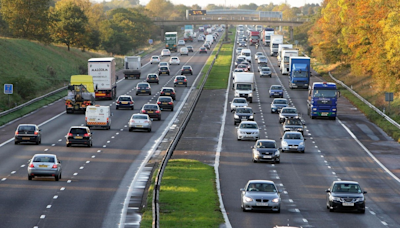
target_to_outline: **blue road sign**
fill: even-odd
[[[4,84],[4,94],[13,94],[13,84]]]
[[[152,39],[148,39],[150,40],[148,41],[151,46],[153,44],[153,40]]]

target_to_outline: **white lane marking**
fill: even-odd
[[[321,150],[318,150],[319,153],[321,153]]]
[[[59,189],[61,190],[59,191],[64,191],[65,189],[65,187],[63,187]]]
[[[80,168],[81,170],[85,168],[83,167],[82,165]]]
[[[334,172],[331,173],[334,175],[336,175],[336,173]]]
[[[300,210],[296,208],[293,210],[298,213],[300,212]]]
[[[105,146],[107,145],[103,145],[103,148],[107,147]]]
[[[4,181],[8,178],[2,178],[1,181]]]
[[[303,222],[308,223],[308,220],[304,218],[303,217]]]
[[[284,194],[288,194],[288,192],[287,191],[283,191]]]
[[[369,212],[373,215],[376,215],[376,213],[372,211]]]
[[[101,151],[102,150],[98,150],[97,153],[100,153]]]
[[[17,171],[12,171],[11,174],[15,174],[16,172]]]
[[[49,209],[53,206],[51,205],[47,205],[46,208]]]
[[[382,221],[381,222],[382,224],[386,226],[388,225],[386,222]]]
[[[47,147],[46,149],[44,149],[45,152],[49,150]]]
[[[92,156],[91,157],[91,158],[95,158],[97,156],[94,155]]]
[[[72,174],[75,176],[79,174],[77,173]]]
[[[86,164],[90,163],[90,161],[86,161]]]
[[[41,214],[40,219],[45,219],[46,216],[44,215],[42,215]]]
[[[62,139],[57,140],[60,141],[62,141]]]
[[[341,181],[341,179],[339,178],[336,179],[339,181]]]
[[[291,203],[295,202],[291,199],[287,200]]]
[[[331,166],[326,166],[330,169],[331,169]]]
[[[110,143],[110,141],[107,141],[107,143]]]
[[[71,183],[71,180],[68,180],[67,183]]]
[[[119,132],[116,132],[116,135],[119,135]]]
[[[114,136],[110,137],[113,139],[116,137]]]
[[[325,156],[323,155],[319,155],[323,158]]]
[[[19,167],[25,167],[25,164],[24,164]]]
[[[56,144],[52,144],[53,148],[55,145]]]

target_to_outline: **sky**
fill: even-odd
[[[204,0],[200,1],[186,0],[170,0],[173,4],[177,5],[178,4],[183,4],[189,6],[194,5],[192,4],[197,4],[203,7],[204,7],[209,4],[224,5],[225,5],[225,3],[229,6],[236,6],[240,4],[248,4],[253,3],[259,5],[266,4],[270,4],[268,3],[272,2],[277,5],[282,4],[280,3],[285,3],[285,0],[252,0],[248,2],[249,1],[237,0]],[[302,6],[306,3],[308,4],[317,3],[321,5],[323,1],[324,0],[286,0],[287,4],[288,4],[293,7],[298,7]],[[145,5],[151,0],[140,0],[140,4]],[[104,0],[92,0],[90,1],[97,2],[101,2]],[[108,1],[110,0],[105,0]]]

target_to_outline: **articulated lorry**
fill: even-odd
[[[115,58],[111,57],[107,58],[92,58],[88,60],[88,74],[92,76],[94,85],[95,94],[95,98],[102,98],[115,99],[117,92],[117,83],[116,68],[115,70],[116,65]]]
[[[191,25],[185,25],[184,40],[186,42],[193,42],[193,32],[194,34],[193,26]]]
[[[94,86],[93,81],[93,77],[89,75],[73,75],[70,79],[70,83],[67,89],[69,94],[65,97],[66,113],[68,114],[73,113],[77,111],[85,112],[87,107],[94,104],[95,100]]]
[[[280,63],[278,62],[280,64],[280,68],[282,75],[285,75],[289,73],[289,61],[290,57],[297,57],[299,52],[299,50],[297,49],[283,49],[281,55],[281,59]]]
[[[283,35],[279,35],[277,34],[275,35],[271,35],[270,48],[270,55],[272,56],[277,55],[279,46],[279,44],[283,44]]]
[[[272,28],[265,28],[263,31],[262,37],[263,39],[263,44],[268,47],[270,46],[271,35],[274,35],[274,29]]]
[[[290,89],[297,88],[303,88],[307,89],[309,85],[311,73],[310,57],[289,57],[289,87]]]
[[[123,72],[125,79],[131,78],[140,79],[141,73],[141,57],[139,56],[125,56],[124,59],[124,68]]]
[[[243,97],[247,99],[250,103],[252,103],[253,97],[253,92],[255,89],[255,78],[254,73],[236,72],[234,72],[233,88],[235,91],[235,97]]]
[[[279,44],[278,47],[278,51],[277,56],[278,66],[280,67],[281,58],[282,50],[288,48],[293,48],[293,45],[291,44]]]
[[[313,119],[317,117],[326,117],[330,119],[336,119],[337,113],[337,100],[340,95],[337,88],[335,83],[321,82],[316,82],[309,86],[308,95],[307,105],[308,115]]]
[[[178,38],[177,32],[166,32],[165,35],[165,48],[170,50],[172,53],[172,51],[177,52],[177,48]]]

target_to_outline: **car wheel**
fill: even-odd
[[[358,211],[360,212],[358,213],[365,214],[365,208]]]
[[[149,127],[148,132],[151,132],[151,128],[150,129]]]
[[[151,93],[148,94],[151,95]]]
[[[334,212],[334,209],[332,208],[333,209],[329,208],[330,213],[331,212]]]
[[[14,142],[15,146],[16,145],[20,143],[17,141]]]
[[[66,145],[66,147],[70,147],[71,146],[68,142]]]
[[[128,131],[131,132],[132,130],[132,128],[129,128]]]
[[[175,108],[171,108],[171,111],[175,110],[173,109]]]
[[[92,143],[91,141],[88,145],[88,147],[92,147]]]
[[[138,95],[138,93],[135,94]]]
[[[280,213],[280,206],[277,212],[276,210],[276,213]]]
[[[174,87],[176,87],[176,84],[174,84]]]
[[[117,105],[116,107],[117,111],[119,108]]]
[[[280,164],[280,157],[279,159],[275,159],[275,161],[276,163]]]
[[[284,153],[286,151],[282,149],[281,152]]]
[[[257,159],[256,161],[253,157],[252,160],[252,162],[255,163],[257,163]]]
[[[60,175],[56,175],[58,176],[55,176],[55,181],[59,181],[60,177],[59,179]]]
[[[39,145],[39,140],[38,140],[34,143],[37,145]]]
[[[304,150],[302,151],[301,152],[301,153],[305,153],[305,150]]]
[[[160,118],[159,116],[158,121],[161,121],[161,117]]]
[[[132,105],[131,110],[134,110],[134,106],[133,107]]]
[[[32,180],[33,177],[29,175],[28,176],[28,180]]]

